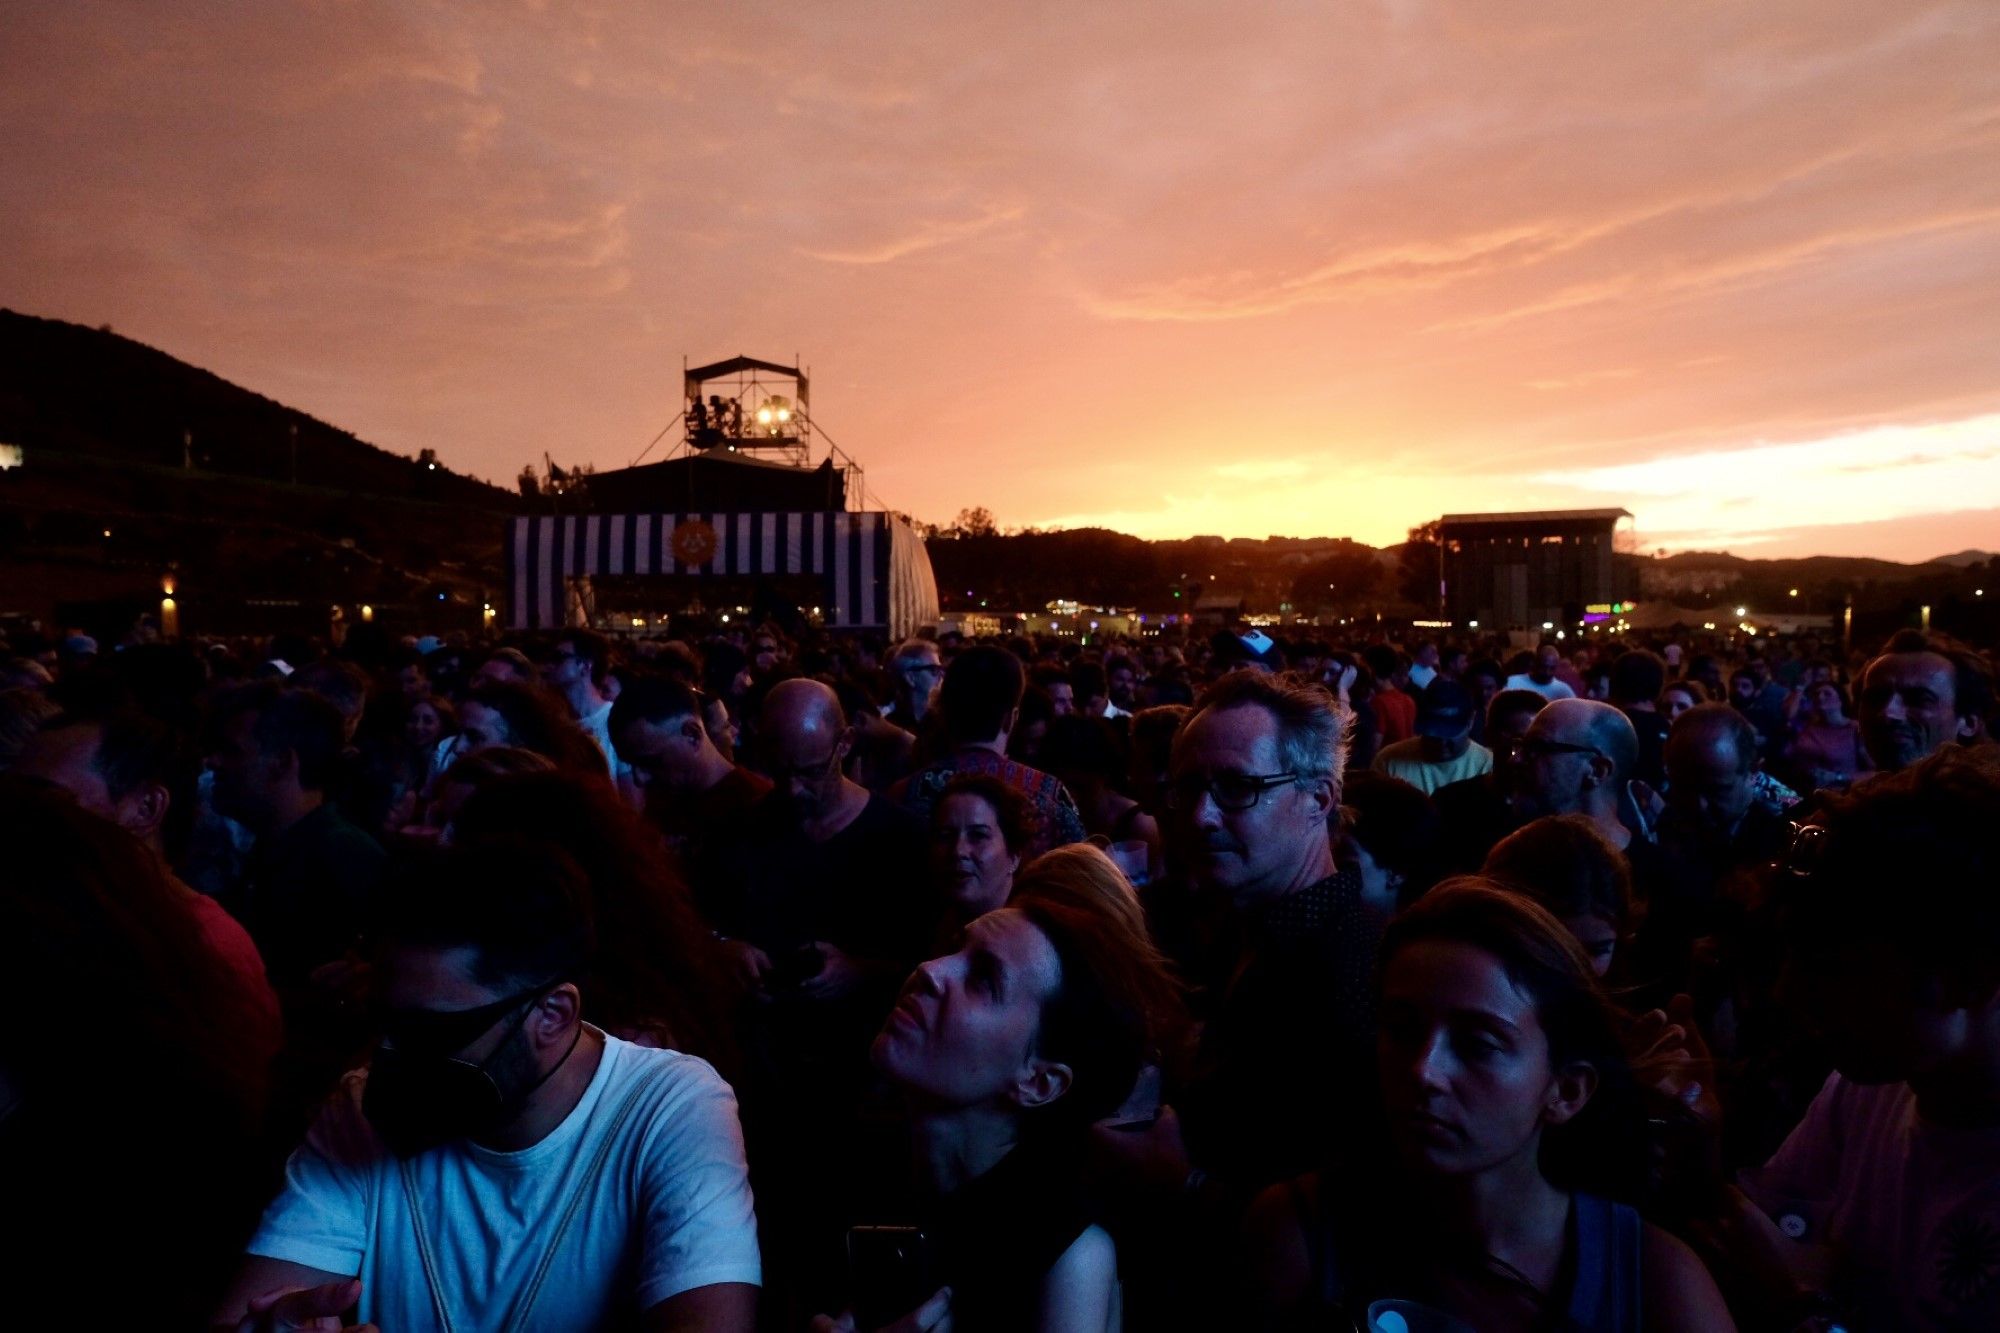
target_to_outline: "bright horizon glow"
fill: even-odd
[[[529,460],[623,467],[681,410],[679,367],[742,353],[811,367],[815,424],[864,465],[875,497],[932,522],[984,506],[1005,526],[1101,524],[1144,536],[1345,536],[1384,545],[1443,512],[1617,505],[1633,511],[1642,547],[1922,559],[1995,543],[2000,530],[2000,135],[2000,7],[1985,1],[1774,0],[1752,7],[1493,6],[1406,0],[1247,8],[1106,4],[1019,12],[948,0],[898,15],[774,4],[411,6],[358,0],[332,7],[15,6],[0,54],[0,306],[122,332],[395,451],[507,484]]]

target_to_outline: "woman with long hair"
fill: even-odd
[[[1784,759],[1790,777],[1802,783],[1801,790],[1825,787],[1844,788],[1876,769],[1862,741],[1859,723],[1854,719],[1846,692],[1830,679],[1808,685],[1803,692],[1804,707],[1785,750]]]
[[[1648,1162],[1643,1104],[1625,1062],[1615,1016],[1587,958],[1561,922],[1526,897],[1476,876],[1444,883],[1394,920],[1383,941],[1378,1068],[1382,1119],[1379,1142],[1354,1145],[1353,1163],[1272,1188],[1260,1196],[1250,1215],[1252,1283],[1265,1327],[1320,1327],[1333,1310],[1355,1319],[1381,1300],[1402,1300],[1484,1330],[1729,1330],[1732,1319],[1707,1271],[1685,1244],[1643,1222],[1626,1202],[1642,1189]]]

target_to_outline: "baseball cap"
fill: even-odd
[[[1464,732],[1473,719],[1475,706],[1469,692],[1455,681],[1441,676],[1432,681],[1417,698],[1416,730],[1424,734],[1436,737],[1455,737]]]

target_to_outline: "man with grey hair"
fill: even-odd
[[[882,716],[914,735],[920,735],[943,677],[944,670],[937,644],[920,638],[911,638],[898,647],[891,661],[890,671],[894,698],[882,709]]]
[[[1385,918],[1365,905],[1358,871],[1337,865],[1328,828],[1339,807],[1347,712],[1328,690],[1301,677],[1239,669],[1211,685],[1174,739],[1167,790],[1169,832],[1192,894],[1216,903],[1217,932],[1186,964],[1192,981],[1213,1000],[1198,1060],[1199,1074],[1177,1114],[1169,1108],[1149,1130],[1099,1134],[1103,1150],[1133,1187],[1165,1196],[1175,1191],[1196,1193],[1221,1209],[1241,1205],[1257,1188],[1311,1169],[1367,1103],[1367,1090],[1353,1085],[1354,1071],[1371,1067],[1374,1021],[1369,982]]]

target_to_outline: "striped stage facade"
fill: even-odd
[[[506,565],[510,573],[509,624],[516,630],[551,629],[563,625],[571,612],[570,581],[593,577],[691,576],[695,577],[818,576],[825,585],[824,624],[834,629],[882,629],[899,638],[937,620],[938,602],[934,576],[922,540],[908,524],[884,512],[813,512],[657,513],[514,517],[507,531]]]

